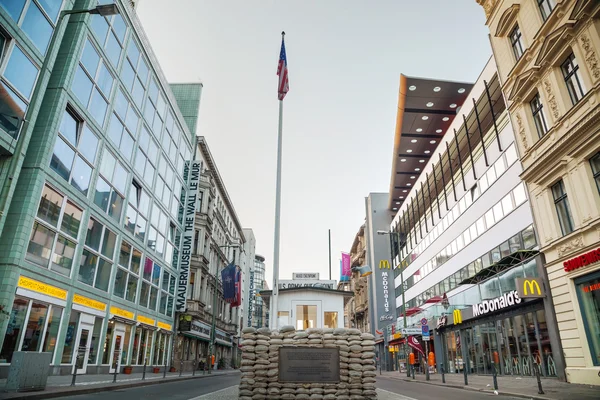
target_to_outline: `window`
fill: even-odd
[[[121,89],[119,89],[115,98],[115,111],[112,115],[108,131],[108,136],[114,145],[120,150],[123,155],[129,162],[133,161],[135,139],[137,135],[139,116]]]
[[[576,59],[573,53],[571,53],[562,64],[561,68],[566,85],[573,105],[574,105],[584,96],[586,91],[582,83],[578,64]]]
[[[552,11],[555,7],[555,0],[537,0],[538,4],[542,17],[543,20],[546,21],[552,12]]]
[[[600,365],[600,273],[596,272],[582,277],[575,280],[576,290],[583,318],[583,322],[592,358],[593,364],[597,366]]]
[[[164,233],[168,232],[168,227],[169,221],[167,216],[160,208],[156,202],[154,202],[150,218],[151,226],[149,229],[147,239],[147,246],[155,251],[159,255],[164,258],[165,238]]]
[[[105,146],[100,167],[100,174],[97,180],[94,198],[94,203],[115,220],[119,221],[123,206],[125,189],[126,189],[128,173],[124,166],[116,160],[114,156],[109,151]]]
[[[520,59],[524,52],[521,32],[518,25],[516,25],[509,35],[512,49],[514,55],[517,61]]]
[[[564,188],[564,184],[562,180],[561,180],[554,184],[551,188],[554,200],[554,202],[561,229],[563,235],[567,235],[573,231],[573,222],[571,213],[566,192]]]
[[[590,159],[590,163],[594,179],[596,183],[597,188],[600,194],[600,152],[594,156]]]
[[[52,156],[50,163],[50,167],[73,186],[87,196],[94,163],[96,159],[96,152],[98,145],[98,139],[85,123],[84,124],[75,118],[69,111],[65,111],[59,129]]]
[[[15,351],[44,352],[54,353],[59,328],[63,312],[63,308],[41,302],[37,300],[31,300],[16,296],[11,310],[6,333],[0,353],[0,363],[11,363],[12,356]]]
[[[305,330],[311,328],[316,328],[317,324],[317,305],[296,305],[296,330]]]
[[[530,102],[530,105],[532,113],[536,128],[539,138],[543,137],[547,132],[548,130],[543,110],[543,105],[540,100],[539,93],[537,93]]]
[[[328,311],[324,312],[324,325],[323,323],[324,328],[338,328],[338,313],[336,312],[326,312]]]
[[[37,67],[25,54],[20,47],[14,45],[6,63],[0,82],[0,90],[6,93],[0,100],[0,104],[2,107],[2,113],[0,116],[0,128],[13,138],[16,139],[30,99],[38,76],[39,71]],[[4,47],[5,38],[0,35],[2,47]]]
[[[140,294],[139,304],[152,310],[156,310],[157,306],[160,287],[160,282],[162,267],[157,264],[150,258],[146,257],[144,264],[142,278],[143,276],[142,286]]]
[[[77,69],[71,86],[71,90],[100,126],[104,125],[110,95],[113,85],[114,79],[105,62],[100,56],[88,37],[82,52],[79,65]]]
[[[126,229],[137,237],[143,242],[145,239],[147,224],[147,219],[149,214],[150,198],[146,191],[142,188],[140,184],[133,180],[130,188],[128,208],[127,209],[125,224],[124,223]]]
[[[141,54],[139,48],[133,39],[131,39],[128,46],[127,52],[127,56],[122,66],[121,77],[126,89],[131,95],[137,107],[141,110],[149,75],[149,69],[148,65]]]
[[[20,22],[20,27],[41,53],[45,54],[61,7],[62,1],[35,0],[0,0],[0,6],[2,6],[15,22]],[[21,19],[21,14],[25,8],[25,16]],[[24,6],[28,3],[27,7]]]
[[[138,146],[135,162],[135,170],[137,173],[149,187],[154,187],[154,177],[156,170],[156,166],[158,158],[158,147],[157,145],[150,135],[146,127],[144,125],[141,130],[138,143],[139,147]]]
[[[27,250],[26,260],[59,273],[66,276],[70,276],[82,215],[82,209],[50,187],[46,185],[43,190]]]
[[[123,298],[131,302],[135,302],[136,298],[141,262],[142,256],[142,252],[134,248],[128,243],[122,240],[119,258],[119,267],[116,274],[115,281],[115,286],[112,292],[117,296]]]
[[[127,26],[120,14],[105,17],[97,14],[91,16],[91,23],[92,29],[100,45],[113,66],[117,69],[122,51],[127,30]]]
[[[114,254],[116,246],[116,235],[99,222],[90,217],[84,250],[81,258],[78,279],[79,281],[104,291],[108,291],[109,283],[112,269]]]
[[[173,311],[175,288],[175,276],[169,273],[165,270],[163,270],[160,294],[159,313],[172,317]],[[190,283],[193,288],[193,283],[194,274],[192,274],[191,277],[192,278]],[[192,290],[188,288],[188,295],[192,295]]]

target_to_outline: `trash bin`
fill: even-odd
[[[45,389],[50,368],[52,353],[48,352],[14,352],[12,358],[5,389],[11,392],[40,391]]]

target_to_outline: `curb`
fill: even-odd
[[[480,392],[484,393],[493,394],[494,391],[489,389],[479,388],[460,385],[452,384],[439,384],[431,382],[416,380],[402,378],[398,378],[390,377],[394,379],[406,382],[418,383],[436,386],[443,387],[448,387],[465,390],[476,392]],[[534,400],[556,400],[554,399],[537,395],[531,395],[527,394],[517,393],[502,391],[498,391],[498,396],[508,396],[513,397],[524,398]]]
[[[49,390],[34,392],[6,392],[0,391],[0,399],[15,400],[40,400],[52,398],[72,396],[101,392],[125,389],[175,382],[221,376],[227,376],[237,374],[238,370],[232,372],[220,373],[217,375],[206,375],[186,376],[164,379],[159,379],[124,383],[101,386],[96,387],[92,384],[85,387],[76,387],[71,389],[70,385],[63,390],[53,390],[56,386]]]

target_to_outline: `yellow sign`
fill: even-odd
[[[112,306],[110,308],[110,313],[127,319],[133,320],[134,318],[134,314],[133,312],[122,309]]]
[[[517,287],[517,292],[520,298],[541,298],[545,297],[543,282],[538,278],[518,278],[515,280]]]
[[[155,320],[149,318],[141,315],[138,315],[137,317],[137,321],[148,325],[154,326],[155,324]]]
[[[390,265],[388,260],[380,260],[379,265],[379,269],[390,269]]]
[[[402,337],[401,333],[394,333],[393,336],[393,340],[400,339]]]
[[[164,323],[159,321],[158,323],[157,321],[157,326],[162,329],[170,331],[172,330],[172,326],[169,324]]]
[[[89,298],[83,296],[78,294],[74,294],[73,301],[73,303],[81,305],[101,311],[105,311],[106,309],[106,304]]]
[[[523,286],[523,290],[525,295],[529,294],[527,289],[529,288],[529,292],[531,292],[531,294],[534,294],[536,288],[537,290],[537,294],[541,296],[541,290],[539,284],[534,280],[525,280]]]
[[[67,291],[63,289],[56,287],[28,278],[24,276],[19,276],[18,286],[22,288],[54,297],[64,300],[66,300],[67,296]]]
[[[453,312],[453,317],[454,323],[455,325],[463,323],[462,322],[462,315],[461,310],[457,309],[456,308]]]

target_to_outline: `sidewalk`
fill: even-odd
[[[13,400],[20,399],[34,400],[91,393],[93,392],[106,391],[149,385],[193,379],[200,379],[215,376],[238,374],[239,370],[230,369],[224,370],[213,371],[210,375],[201,371],[197,371],[194,377],[191,372],[184,372],[180,377],[179,372],[167,373],[165,378],[163,378],[163,373],[146,373],[144,381],[142,372],[128,375],[122,374],[117,375],[116,383],[113,383],[114,374],[88,375],[77,375],[75,386],[71,386],[72,375],[64,376],[49,376],[48,379],[46,389],[42,391],[9,393],[5,391],[6,379],[0,379],[0,399],[9,399]]]
[[[600,386],[583,385],[566,383],[552,378],[541,378],[542,388],[545,394],[538,394],[538,385],[535,377],[497,376],[499,395],[520,397],[529,399],[548,400],[600,400]],[[468,375],[468,387],[464,383],[464,376],[460,374],[445,374],[446,383],[442,383],[441,374],[430,374],[430,381],[426,381],[425,374],[415,374],[415,379],[407,378],[406,373],[400,373],[396,371],[383,371],[383,376],[417,384],[428,384],[458,388],[475,391],[481,391],[490,393],[494,391],[492,375]]]

